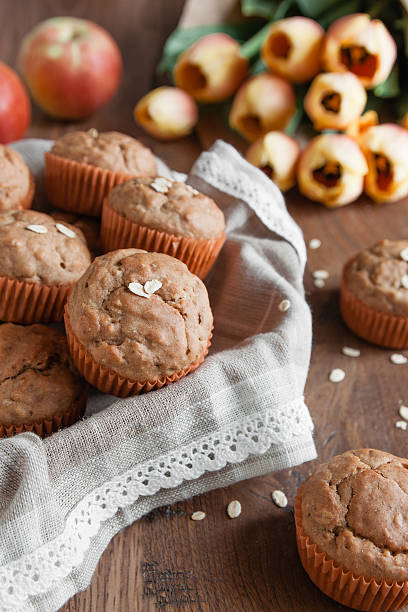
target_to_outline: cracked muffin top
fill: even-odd
[[[128,219],[144,226],[173,235],[199,239],[210,239],[219,237],[223,233],[225,226],[224,215],[213,200],[184,183],[161,177],[157,177],[153,179],[143,178],[134,178],[119,185],[112,189],[108,196],[108,203],[111,208]]]
[[[0,275],[32,283],[41,283],[47,285],[58,285],[71,284],[81,276],[91,262],[91,256],[82,233],[78,228],[68,224],[59,222],[46,214],[31,210],[21,210],[8,213],[0,213]]]
[[[399,581],[408,580],[408,460],[375,449],[362,449],[344,453],[319,466],[317,470],[306,482],[302,490],[302,518],[303,528],[312,541],[338,563],[357,574],[378,580]]]
[[[156,380],[179,371],[191,365],[204,355],[211,334],[213,319],[206,289],[201,280],[189,271],[185,264],[170,256],[158,253],[150,253],[135,249],[123,249],[98,256],[74,287],[68,300],[68,311],[71,327],[77,338],[98,363],[133,381],[143,382]]]
[[[100,224],[98,219],[94,217],[89,217],[56,209],[49,213],[52,218],[61,223],[72,225],[79,229],[84,235],[88,248],[92,254],[97,254],[101,251],[99,239],[100,231]]]
[[[345,267],[345,280],[348,288],[354,296],[368,306],[383,312],[404,317],[408,317],[408,240],[393,241],[389,240],[382,240],[373,246],[360,252]]]
[[[7,211],[20,208],[21,201],[27,196],[31,188],[31,182],[32,180],[30,171],[20,155],[12,149],[6,146],[0,145],[0,211]]]
[[[100,133],[93,128],[86,132],[82,131],[69,132],[56,140],[51,150],[52,154],[86,164],[117,172],[121,172],[138,176],[154,176],[157,171],[157,165],[152,151],[137,140],[129,136],[115,131]]]
[[[6,426],[30,423],[52,417],[67,411],[84,390],[84,383],[72,366],[69,359],[64,334],[40,324],[25,326],[6,323],[0,326],[0,423]]]

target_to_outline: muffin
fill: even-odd
[[[370,342],[384,347],[401,349],[408,348],[408,240],[395,241],[383,240],[370,248],[363,250],[347,262],[344,266],[340,302],[342,316],[348,327],[360,337]]]
[[[358,610],[371,610],[381,612],[400,608],[408,603],[408,460],[378,450],[363,449],[344,453],[319,466],[298,492],[295,503],[295,514],[298,551],[304,568],[313,582],[326,594],[342,604]]]
[[[32,210],[22,210],[0,214],[0,320],[27,323],[57,321],[62,319],[64,306],[71,285],[84,273],[92,259],[82,232],[76,227],[58,222],[48,215]]]
[[[88,381],[102,391],[123,397],[161,387],[180,378],[194,369],[202,362],[208,350],[211,336],[213,319],[205,286],[182,262],[165,254],[151,253],[135,249],[126,249],[112,252],[96,258],[86,272],[73,287],[66,306],[65,317],[68,345],[75,365]]]
[[[64,224],[72,225],[79,229],[83,234],[91,254],[97,255],[101,252],[100,243],[100,223],[96,218],[77,215],[72,213],[55,209],[49,213],[52,218]]]
[[[114,188],[105,199],[103,209],[101,231],[101,239],[104,250],[108,251],[120,248],[134,247],[156,252],[166,253],[183,261],[193,273],[203,279],[209,271],[225,241],[225,222],[223,213],[212,199],[184,183],[161,177],[151,178],[134,178]]]
[[[71,365],[64,335],[57,331],[40,324],[23,326],[7,323],[0,325],[0,436],[10,436],[23,431],[33,431],[39,435],[44,436],[56,431],[61,427],[70,425],[81,417],[85,408],[87,396],[87,385]]]
[[[157,171],[156,161],[151,151],[134,138],[117,132],[98,133],[97,129],[91,129],[86,132],[78,131],[68,133],[56,140],[50,152],[45,153],[45,183],[48,199],[57,208],[92,216],[100,216],[103,200],[112,187],[134,176],[154,176]]]
[[[11,148],[0,145],[0,212],[26,208],[30,208],[34,194],[34,181],[31,172],[19,154]]]

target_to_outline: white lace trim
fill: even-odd
[[[229,464],[241,463],[251,454],[259,455],[264,453],[274,444],[283,444],[282,433],[287,442],[308,434],[314,427],[302,397],[290,404],[278,409],[274,408],[253,415],[160,457],[137,466],[89,493],[76,505],[68,516],[63,532],[53,540],[19,559],[8,564],[0,569],[0,611],[20,610],[29,598],[44,594],[57,583],[68,576],[72,570],[81,564],[90,545],[91,538],[98,532],[102,523],[115,515],[118,510],[134,504],[140,496],[154,495],[159,489],[176,487],[184,481],[196,479],[209,471],[217,471]]]
[[[267,228],[273,231],[293,245],[297,252],[303,269],[306,263],[306,249],[302,232],[287,211],[282,194],[274,183],[261,172],[249,163],[231,146],[218,139],[210,150],[202,153],[193,166],[190,174],[195,175],[216,188],[246,203],[257,215]]]

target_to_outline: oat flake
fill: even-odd
[[[401,405],[399,409],[399,413],[402,418],[406,421],[408,421],[408,406],[402,405]]]
[[[285,299],[281,301],[278,307],[281,312],[285,312],[290,308],[291,304],[291,302],[287,299]]]
[[[75,232],[71,230],[71,229],[60,223],[56,223],[56,229],[61,233],[70,238],[75,238],[76,236]]]
[[[186,185],[187,188],[194,196],[199,195],[199,191],[191,186],[190,185]]]
[[[309,240],[309,248],[313,250],[320,248],[321,244],[321,240],[317,238],[316,238]]]
[[[400,256],[403,260],[408,262],[408,248],[405,248],[400,251]]]
[[[408,289],[408,275],[403,275],[400,282],[402,287]]]
[[[337,383],[342,381],[345,377],[345,373],[342,369],[338,368],[335,368],[330,372],[329,376],[329,380],[332,382]]]
[[[347,356],[350,357],[355,357],[355,358],[360,356],[360,350],[351,347],[345,346],[342,349],[342,353]]]
[[[33,224],[31,225],[27,225],[26,228],[27,229],[35,233],[42,234],[46,234],[48,231],[46,227],[42,225]]]
[[[314,279],[314,286],[316,286],[318,288],[324,288],[326,284],[324,280],[319,278],[315,278],[317,279]]]
[[[395,353],[390,356],[390,361],[394,364],[400,365],[405,364],[407,363],[408,359],[404,355],[396,353]]]
[[[395,427],[400,429],[405,430],[407,429],[408,423],[405,421],[398,421],[395,423]]]
[[[206,513],[202,511],[196,511],[191,515],[191,519],[194,521],[199,521],[203,520],[206,516]]]
[[[287,498],[284,492],[280,490],[276,490],[272,492],[272,499],[274,503],[278,506],[282,508],[287,506],[288,502]]]
[[[162,287],[162,282],[156,279],[151,279],[153,280],[147,281],[144,285],[144,291],[149,294],[152,294]]]
[[[315,279],[327,280],[329,278],[329,274],[328,271],[324,270],[315,270],[312,274]]]
[[[227,508],[227,512],[228,516],[232,519],[237,518],[241,513],[242,508],[240,502],[237,500],[233,500],[228,504]]]

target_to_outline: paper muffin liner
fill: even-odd
[[[82,376],[92,385],[101,391],[110,394],[123,398],[160,388],[180,379],[196,369],[203,361],[208,352],[211,342],[212,332],[209,338],[206,350],[202,356],[195,362],[188,367],[168,376],[151,381],[145,381],[141,382],[132,380],[122,376],[110,369],[98,363],[77,338],[71,327],[67,308],[65,308],[64,319],[68,346],[71,357],[75,366]]]
[[[58,286],[51,286],[21,281],[0,275],[0,320],[3,321],[26,324],[55,322],[63,320],[64,308],[69,292],[71,288],[71,284]]]
[[[202,279],[206,277],[214,263],[227,237],[224,232],[218,237],[214,239],[196,239],[177,236],[156,230],[139,224],[123,216],[109,206],[106,198],[103,205],[101,232],[101,238],[102,246],[105,252],[123,248],[139,248],[148,251],[168,254],[180,260],[187,265],[190,271]]]
[[[344,321],[351,331],[360,337],[369,342],[383,347],[395,349],[408,349],[408,317],[392,315],[375,309],[365,304],[360,300],[354,296],[352,292],[348,289],[345,276],[345,271],[346,267],[349,262],[347,262],[344,268],[340,294],[340,309]]]
[[[48,418],[16,425],[5,425],[0,423],[0,437],[10,437],[23,432],[33,432],[43,438],[55,432],[64,427],[68,427],[78,421],[84,414],[86,406],[88,394],[88,386],[86,383],[81,394],[72,404],[69,409]]]
[[[82,163],[46,152],[45,157],[45,186],[48,199],[56,208],[89,216],[100,216],[104,198],[113,187],[132,178],[132,174],[112,171],[88,164]]]
[[[314,584],[329,597],[342,604],[357,610],[373,612],[385,612],[398,609],[408,604],[408,581],[396,582],[378,581],[366,578],[362,575],[356,575],[334,560],[317,546],[312,541],[303,529],[301,508],[302,486],[296,495],[294,508],[296,528],[296,537],[299,556],[304,569]]]

